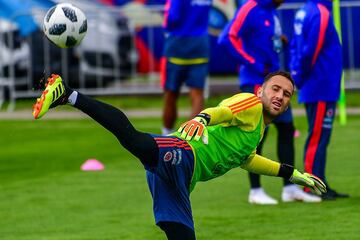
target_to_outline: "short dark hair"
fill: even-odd
[[[272,72],[267,75],[266,76],[264,80],[264,84],[265,83],[273,77],[278,75],[282,76],[286,78],[290,81],[293,86],[294,89],[295,87],[295,86],[293,78],[292,78],[290,73],[288,72],[279,70],[279,71]]]

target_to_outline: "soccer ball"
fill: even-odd
[[[43,30],[47,38],[56,45],[61,48],[66,48],[73,47],[77,45],[81,42],[85,35],[87,31],[87,20],[85,14],[78,8],[71,4],[67,3],[61,3],[49,9],[44,18],[43,25]]]

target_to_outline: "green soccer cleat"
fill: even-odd
[[[46,87],[42,94],[40,98],[38,98],[34,106],[33,107],[33,115],[35,119],[39,119],[40,118],[47,113],[49,109],[55,107],[59,105],[63,105],[67,103],[67,98],[65,92],[65,87],[62,79],[59,75],[53,74],[47,80]]]

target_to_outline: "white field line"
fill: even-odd
[[[162,117],[162,109],[148,109],[144,110],[138,109],[131,110],[122,110],[129,118],[139,118]],[[45,115],[44,119],[80,119],[87,118],[87,116],[79,111],[51,111]],[[4,111],[0,112],[0,120],[33,120],[32,114],[30,110],[19,110],[21,111],[8,112]],[[360,108],[347,108],[347,115],[360,115]],[[306,111],[302,108],[293,109],[293,114],[296,116],[304,116]],[[190,114],[190,109],[181,109],[179,112],[179,116],[184,117],[188,117]]]

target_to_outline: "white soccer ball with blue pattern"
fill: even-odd
[[[61,48],[68,48],[73,47],[77,45],[81,42],[85,35],[87,31],[87,19],[83,11],[73,5],[69,3],[61,3],[49,9],[44,18],[43,25],[43,30],[47,38],[56,45]]]

